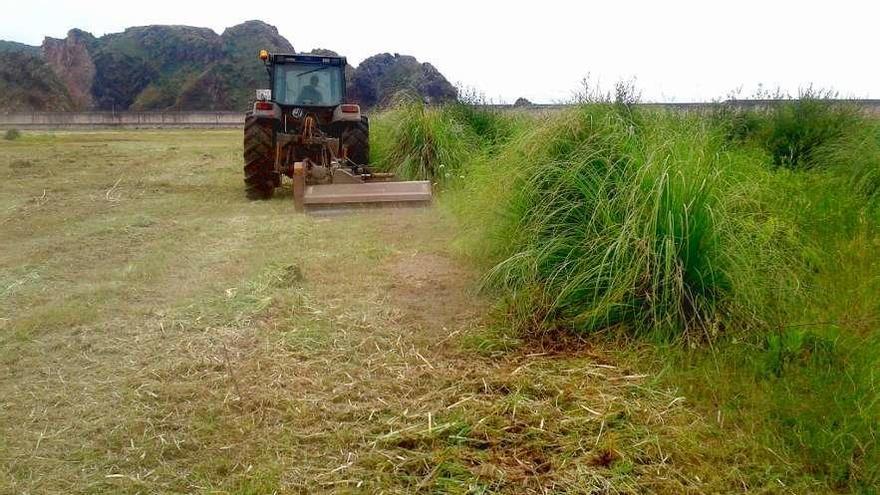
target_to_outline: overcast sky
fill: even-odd
[[[880,1],[836,0],[829,2],[754,0],[718,1],[557,1],[504,2],[444,0],[434,2],[317,0],[207,2],[180,0],[121,1],[117,0],[26,0],[4,9],[0,22],[0,38],[39,45],[44,36],[63,37],[69,28],[77,27],[98,35],[120,31],[129,26],[152,24],[184,24],[211,28],[217,32],[248,19],[260,19],[272,24],[300,50],[324,47],[340,52],[355,64],[377,52],[407,53],[434,64],[453,83],[477,89],[495,101],[512,101],[521,95],[537,103],[567,100],[586,74],[607,88],[617,80],[634,78],[646,101],[702,101],[723,97],[740,86],[746,96],[760,84],[793,92],[808,84],[837,90],[844,96],[880,98]]]

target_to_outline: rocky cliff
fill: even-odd
[[[5,52],[22,52],[27,53],[33,55],[39,55],[40,51],[40,47],[25,44],[12,41],[0,40],[0,53]]]
[[[263,49],[278,52],[294,52],[294,47],[289,41],[279,34],[276,28],[260,21],[249,21],[242,24],[226,29],[219,38],[222,49],[222,56],[209,65],[195,78],[183,86],[176,106],[182,110],[231,109],[242,109],[247,107],[256,88],[266,87],[266,69],[256,55]]]
[[[440,102],[456,99],[457,91],[435,67],[428,63],[420,63],[414,57],[406,55],[383,53],[365,59],[357,68],[351,81],[351,97],[365,106],[388,104],[397,94],[404,93],[420,96],[429,102]]]
[[[28,62],[34,71],[28,77],[41,77],[34,64],[41,62],[49,68],[41,85],[55,88],[60,81],[66,95],[64,109],[137,110],[244,110],[250,103],[254,89],[267,85],[265,68],[256,56],[261,48],[279,52],[294,52],[294,47],[274,26],[254,20],[228,28],[220,36],[210,29],[187,26],[166,25],[131,27],[122,32],[98,37],[77,29],[71,30],[65,39],[46,38],[40,48],[13,42],[0,41],[0,54],[25,54],[34,59]],[[419,95],[430,101],[443,101],[456,98],[456,89],[432,66],[405,55],[380,54],[369,58],[358,67],[347,67],[350,99],[366,106],[372,106],[390,101],[395,94],[404,91]],[[34,80],[17,79],[12,61],[2,59],[0,67],[8,77],[7,88],[20,92]],[[45,108],[65,99],[54,95],[46,105],[28,99],[30,108]],[[9,110],[11,104],[0,100],[0,110]],[[311,53],[336,54],[330,50],[318,49]]]
[[[76,108],[64,84],[55,74],[47,63],[36,53],[24,50],[0,51],[0,111],[26,111],[30,110],[45,111],[68,111]]]
[[[42,54],[48,64],[66,87],[71,99],[72,105],[77,109],[88,109],[94,107],[94,99],[92,93],[96,70],[90,51],[96,40],[88,33],[78,30],[71,30],[66,39],[46,38],[42,46]]]

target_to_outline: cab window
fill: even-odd
[[[342,100],[342,68],[337,66],[324,66],[312,64],[284,64],[276,66],[274,95],[277,102],[286,105],[317,106],[334,106],[340,104]]]

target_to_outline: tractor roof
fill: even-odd
[[[307,54],[284,53],[270,53],[270,60],[274,63],[302,63],[346,66],[346,57],[338,56],[319,55]]]

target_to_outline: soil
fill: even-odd
[[[470,276],[450,259],[441,255],[430,253],[416,253],[409,256],[401,256],[394,260],[389,270],[392,277],[391,287],[393,304],[402,312],[402,322],[424,327],[450,328],[475,317],[477,313],[477,306],[473,296],[469,294],[471,287]]]

